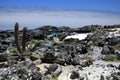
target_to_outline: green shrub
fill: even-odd
[[[117,56],[113,54],[107,54],[109,55],[105,55],[105,58],[104,56],[103,60],[108,61],[117,61]]]
[[[35,44],[39,41],[38,40],[32,39],[32,40],[27,42],[27,44]]]
[[[18,52],[17,48],[11,48],[8,50],[12,53],[17,53]]]
[[[53,74],[51,74],[50,79],[51,80],[58,80],[58,79],[57,75]]]

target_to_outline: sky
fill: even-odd
[[[26,26],[30,28],[34,28],[45,25],[64,26],[76,27],[80,27],[86,25],[96,24],[105,25],[120,24],[120,0],[0,0],[0,29],[13,29],[15,22],[19,22],[21,27],[21,28],[25,26]]]

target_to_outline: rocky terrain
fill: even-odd
[[[19,32],[18,36],[20,47],[19,45],[20,49],[22,46],[22,52],[20,52],[16,43],[16,37],[13,36],[17,36],[14,31],[10,30],[0,31],[0,80],[120,80],[120,26],[118,25],[106,26],[94,25],[90,25],[92,26],[87,26],[80,28],[76,28],[72,29],[64,26],[59,28],[54,26],[45,26],[31,30],[28,30],[26,33],[24,33],[24,29],[20,31],[17,32]],[[27,36],[25,36],[26,43],[25,45],[26,51],[24,51],[23,43],[24,39],[24,34]],[[87,34],[87,37],[86,35],[82,36],[82,33],[83,35],[83,32]],[[67,37],[70,36],[76,36],[75,38],[73,37]],[[82,37],[81,39],[80,37],[81,35]]]

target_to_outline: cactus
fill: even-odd
[[[14,32],[15,41],[17,49],[19,52],[20,53],[24,53],[26,50],[26,41],[27,35],[26,37],[27,30],[26,26],[25,28],[24,26],[23,31],[22,44],[22,49],[21,49],[18,36],[19,32],[19,25],[16,21]]]
[[[21,48],[19,42],[18,34],[19,32],[19,25],[16,21],[15,25],[14,34],[16,46],[19,52],[22,53]]]
[[[26,40],[27,36],[26,35],[27,31],[27,27],[25,27],[23,28],[23,32],[22,45],[22,52],[25,52],[26,50]]]

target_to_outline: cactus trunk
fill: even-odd
[[[19,32],[19,24],[17,22],[15,25],[14,34],[16,46],[19,52],[22,53],[21,48],[19,42],[18,34]]]
[[[23,32],[22,45],[22,51],[25,52],[26,50],[26,40],[27,36],[26,38],[27,28],[25,27],[23,28]]]

